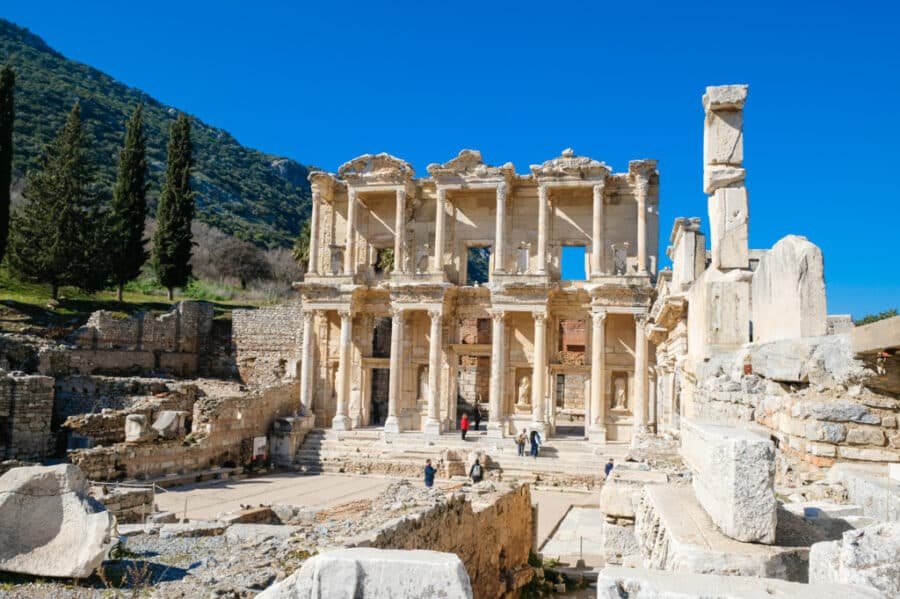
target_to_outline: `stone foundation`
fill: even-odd
[[[266,386],[299,377],[299,362],[301,354],[303,329],[302,312],[299,302],[288,304],[264,307],[252,310],[233,310],[232,315],[232,338],[238,375],[241,381],[254,386]]]
[[[52,454],[54,445],[51,435],[51,422],[53,410],[53,379],[49,377],[0,372],[0,459],[40,460]]]

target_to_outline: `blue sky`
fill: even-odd
[[[361,2],[117,2],[5,0],[0,15],[34,31],[56,49],[233,133],[242,143],[331,170],[360,153],[386,151],[409,160],[421,175],[429,162],[445,161],[463,148],[479,148],[489,163],[513,162],[519,173],[569,147],[624,171],[630,158],[658,158],[661,175],[661,248],[666,247],[673,217],[706,215],[706,199],[702,191],[702,92],[706,85],[743,82],[751,85],[745,116],[745,153],[751,204],[751,247],[768,248],[788,232],[806,236],[825,251],[829,312],[860,315],[900,305],[900,281],[896,259],[900,226],[900,192],[897,184],[900,131],[900,9],[896,2],[601,2]]]

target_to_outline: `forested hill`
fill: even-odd
[[[148,151],[152,179],[150,192],[153,208],[163,178],[169,124],[177,115],[177,108],[166,106],[139,90],[126,86],[98,70],[66,58],[51,48],[38,35],[0,18],[0,64],[9,62],[16,71],[14,189],[20,186],[26,170],[35,164],[36,158],[61,125],[75,100],[79,98],[100,182],[110,184],[115,178],[118,149],[123,141],[126,120],[138,102],[145,103],[144,117],[148,135]],[[194,118],[192,134],[195,164],[193,186],[197,194],[197,217],[204,222],[249,241],[269,247],[291,245],[309,213],[308,169],[295,161],[266,154],[243,146],[227,132],[205,124]]]

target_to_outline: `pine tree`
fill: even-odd
[[[57,299],[60,285],[71,285],[90,291],[103,287],[105,256],[99,245],[105,224],[99,196],[93,188],[93,175],[89,161],[81,117],[80,105],[76,102],[55,139],[47,146],[38,168],[27,172],[24,193],[27,203],[12,217],[8,251],[10,266],[25,279],[51,284],[52,299]]]
[[[12,169],[13,147],[12,143],[14,120],[14,97],[15,75],[11,67],[7,64],[0,72],[0,261],[2,261],[6,250],[9,231],[10,203],[10,193]]]
[[[186,285],[191,274],[190,262],[192,246],[191,224],[194,213],[194,195],[190,186],[190,173],[192,165],[192,145],[190,137],[190,122],[184,114],[180,114],[177,119],[170,127],[170,138],[167,148],[167,158],[166,175],[157,209],[158,226],[154,235],[153,264],[159,283],[167,288],[169,300],[173,299],[173,288]]]
[[[143,106],[138,104],[127,124],[124,146],[120,151],[117,180],[114,192],[111,211],[107,229],[109,238],[110,274],[117,287],[117,300],[121,302],[125,283],[137,277],[147,258],[143,235],[147,213],[146,193],[147,187],[146,134],[142,122]]]

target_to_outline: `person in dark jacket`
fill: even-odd
[[[482,418],[482,413],[478,404],[476,402],[473,413],[474,427],[474,431],[480,431],[480,425]]]
[[[541,442],[541,438],[540,433],[536,430],[532,430],[530,433],[530,443],[531,445],[530,450],[532,457],[537,458]]]
[[[470,470],[469,475],[473,483],[479,483],[483,478],[483,467],[480,463],[479,459],[477,457]]]
[[[608,478],[610,474],[614,467],[613,459],[611,457],[606,465],[605,464],[604,470],[605,476]]]
[[[433,466],[432,468],[432,463],[430,459],[426,459],[426,464],[424,470],[424,482],[426,487],[432,487],[434,482],[435,475],[437,471]]]

